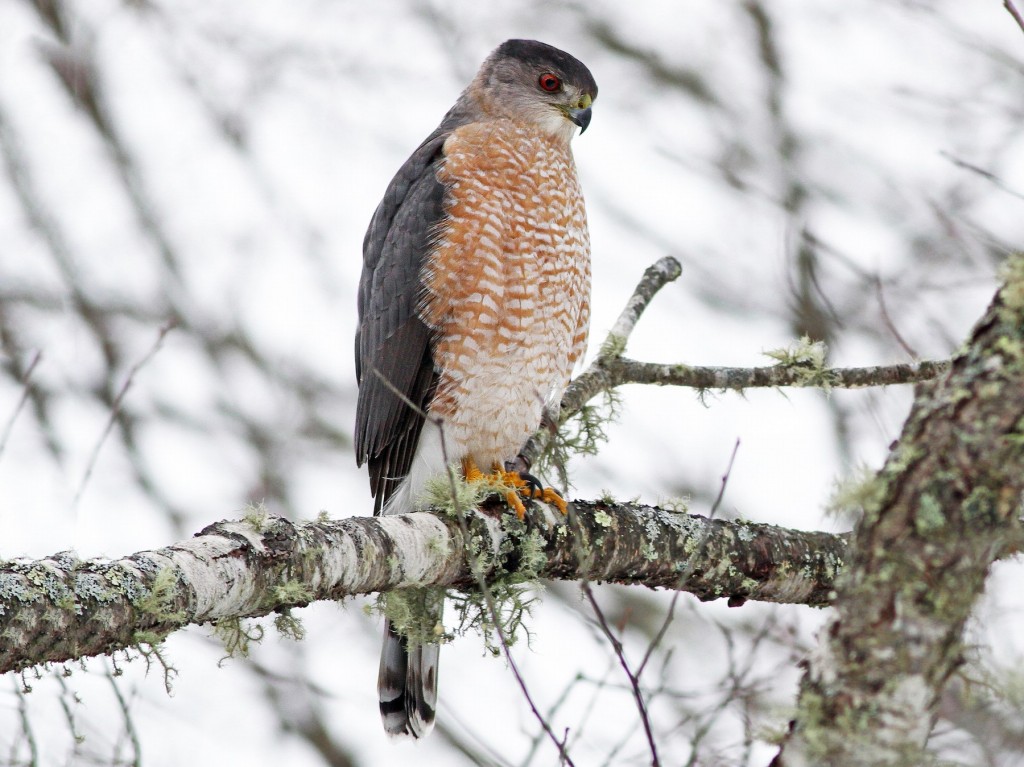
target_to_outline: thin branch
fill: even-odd
[[[18,737],[12,739],[11,758],[11,763],[16,764],[17,751],[21,742],[25,743],[29,753],[29,765],[37,765],[39,756],[38,747],[28,714],[26,699],[27,691],[24,684],[17,677],[11,677],[12,687],[16,698],[20,724],[21,728]]]
[[[628,384],[647,384],[680,386],[703,390],[741,390],[749,388],[804,387],[819,388],[857,388],[914,383],[936,378],[949,370],[950,361],[925,361],[884,366],[819,369],[803,365],[777,365],[751,368],[709,367],[640,362],[623,356],[602,360],[573,381],[566,390],[561,403],[561,416],[563,420],[579,411],[588,401],[601,392]]]
[[[889,313],[885,299],[884,292],[884,288],[880,275],[874,274],[874,284],[877,296],[882,319],[884,324],[893,336],[897,342],[907,353],[911,359],[920,359],[916,351],[904,338],[897,328]]]
[[[659,767],[660,763],[657,751],[657,747],[643,695],[639,681],[639,674],[634,674],[625,656],[622,643],[614,634],[596,600],[588,582],[582,582],[581,587],[597,618],[601,630],[611,644],[620,665],[627,677],[648,743],[652,761],[652,767]]]
[[[951,162],[958,167],[976,174],[990,182],[999,189],[1018,199],[1024,200],[1024,195],[1012,188],[997,175],[976,165],[960,159],[945,151],[940,150],[939,154]],[[1021,19],[1019,12],[1012,4],[1010,0],[1006,0],[1006,6],[1020,25]]]
[[[1020,28],[1024,31],[1024,16],[1014,3],[1013,0],[1004,0],[1004,6],[1017,23]]]
[[[667,284],[677,279],[682,273],[682,266],[673,256],[666,256],[647,268],[629,300],[610,330],[601,349],[618,348],[621,353],[637,322],[656,294]]]
[[[160,329],[156,340],[145,356],[133,365],[110,407],[109,417],[102,432],[90,454],[87,465],[73,499],[71,506],[72,510],[76,509],[83,493],[95,467],[102,446],[117,420],[120,413],[123,401],[134,381],[136,375],[153,357],[160,349],[167,334],[176,324],[172,321],[163,325]]]
[[[676,258],[666,256],[647,269],[603,343],[596,359],[569,384],[562,398],[556,422],[563,423],[576,414],[598,394],[627,384],[670,385],[705,390],[741,390],[749,388],[803,387],[808,388],[857,388],[915,383],[936,378],[949,369],[950,361],[932,361],[865,367],[831,368],[800,364],[787,364],[750,368],[712,367],[640,362],[623,356],[629,338],[642,314],[660,289],[680,276],[682,268]],[[547,438],[541,433],[532,438],[522,452],[534,457],[541,452],[540,443]]]
[[[23,387],[21,395],[13,411],[6,424],[2,434],[0,434],[0,455],[2,455],[19,414],[23,408],[29,397],[31,392],[31,386],[30,379],[42,356],[41,352],[37,350],[33,356],[29,364],[21,377],[21,382]]]
[[[124,735],[131,745],[132,753],[130,763],[120,756],[120,743],[115,747],[114,764],[129,764],[133,767],[140,767],[141,761],[141,745],[133,722],[130,704],[123,694],[117,681],[117,675],[115,671],[108,669],[107,678],[111,686],[123,720],[125,729]]]

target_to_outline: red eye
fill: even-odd
[[[556,75],[549,73],[541,74],[538,80],[539,87],[543,90],[549,92],[554,92],[560,89],[561,85],[561,81]]]

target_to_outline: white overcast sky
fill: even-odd
[[[871,280],[881,279],[893,323],[921,357],[948,357],[992,297],[999,251],[1019,246],[1024,228],[1024,144],[1020,136],[1024,35],[996,0],[770,2],[786,82],[781,114],[800,141],[793,157],[780,159],[753,27],[735,3],[378,2],[177,0],[71,2],[75,45],[89,52],[120,139],[132,157],[127,186],[108,145],[62,89],[43,57],[58,44],[28,1],[0,0],[0,119],[38,201],[69,253],[63,264],[27,212],[10,162],[0,176],[0,289],[47,297],[12,308],[27,356],[42,352],[33,378],[55,393],[52,435],[22,411],[0,455],[0,557],[37,556],[72,548],[84,556],[115,556],[171,543],[218,519],[236,517],[260,483],[260,462],[228,411],[240,411],[280,441],[276,466],[289,488],[287,511],[299,516],[369,514],[368,483],[349,452],[302,434],[303,404],[239,355],[213,366],[193,337],[173,331],[134,377],[126,405],[147,416],[134,455],[114,436],[102,438],[110,413],[88,394],[105,369],[102,350],[74,307],[76,290],[96,301],[153,308],[154,316],[116,319],[111,329],[124,353],[117,381],[154,348],[161,307],[172,305],[212,333],[240,328],[281,373],[329,381],[338,391],[322,399],[321,417],[350,433],[354,409],[352,343],[363,231],[393,172],[441,118],[487,53],[505,38],[532,37],[562,47],[587,63],[601,86],[591,128],[574,143],[594,242],[591,357],[646,266],[668,253],[680,258],[684,276],[658,296],[631,339],[628,355],[641,360],[743,366],[770,364],[763,351],[790,344],[794,244],[805,230],[826,244],[820,285],[841,320],[830,358],[837,365],[869,365],[909,359],[885,326]],[[691,391],[630,387],[602,454],[572,464],[575,497],[611,494],[656,503],[693,489],[693,511],[703,513],[740,441],[721,514],[807,529],[844,529],[824,511],[836,481],[862,465],[879,466],[909,407],[910,391],[712,393],[702,404]],[[193,627],[166,643],[180,673],[168,698],[158,674],[135,661],[117,683],[131,705],[145,764],[322,764],[303,740],[283,733],[260,676],[223,654],[206,629]],[[379,727],[375,696],[377,628],[357,603],[306,608],[307,639],[298,645],[268,633],[255,655],[262,668],[315,690],[278,702],[284,708],[312,698],[335,734],[363,764],[462,764],[438,736],[419,746],[391,746]],[[444,648],[440,717],[471,729],[511,764],[523,763],[536,727],[502,661],[486,657],[476,636]],[[67,764],[72,745],[61,703],[70,701],[88,753],[111,754],[123,729],[102,660],[62,681],[45,674],[26,701],[42,764]],[[517,648],[531,691],[549,708],[581,668],[600,678],[608,656],[588,624],[551,598],[535,615],[532,648]],[[752,605],[736,611],[687,599],[670,641],[678,644],[671,684],[698,697],[726,662],[707,621],[757,623],[779,613],[805,642],[822,614]],[[576,763],[595,765],[634,720],[628,696],[598,698]],[[666,70],[699,72],[716,103],[699,102],[597,40],[601,28],[654,53]],[[1020,657],[1009,590],[995,588],[979,612],[978,635],[1007,664]],[[15,680],[0,682],[0,754],[19,731]],[[777,679],[780,707],[797,679],[792,655],[764,650],[758,662]],[[168,268],[128,189],[146,201],[177,260]],[[730,713],[713,736],[723,760],[741,759]],[[0,426],[13,414],[23,389],[0,378]],[[171,521],[139,485],[139,465],[181,519]],[[796,217],[779,205],[785,189],[796,182],[807,197]],[[579,694],[557,726],[577,728],[588,694]],[[1020,579],[1019,566],[1001,565],[994,580]],[[764,744],[743,757],[764,764],[771,749]],[[643,755],[642,742],[632,740],[621,758]],[[765,728],[785,721],[782,708],[765,716]],[[543,745],[533,765],[555,763]],[[996,173],[996,182],[963,165]]]

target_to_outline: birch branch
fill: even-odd
[[[567,519],[539,504],[530,510],[525,524],[511,515],[476,510],[468,515],[468,538],[454,517],[439,512],[294,523],[282,518],[251,513],[245,520],[215,523],[188,540],[162,549],[141,552],[116,560],[80,560],[67,551],[38,561],[13,561],[0,564],[0,672],[153,644],[185,625],[260,616],[316,601],[409,587],[435,585],[474,591],[476,581],[467,561],[481,562],[488,580],[517,576],[612,582],[681,589],[706,600],[726,598],[734,605],[747,600],[826,605],[847,550],[845,537],[744,522],[724,522],[638,505],[575,502]],[[531,572],[523,572],[524,563],[533,563]]]

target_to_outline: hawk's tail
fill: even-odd
[[[386,621],[378,681],[379,704],[384,728],[390,736],[408,736],[419,738],[426,736],[433,728],[437,701],[437,677],[440,645],[424,643],[410,650],[406,638],[397,633],[390,621]]]

